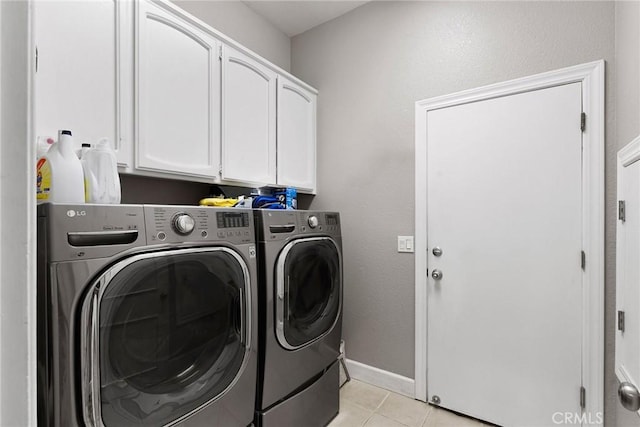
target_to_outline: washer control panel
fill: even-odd
[[[318,228],[319,222],[318,217],[315,215],[310,215],[307,220],[307,222],[310,228],[315,229],[317,226]]]
[[[50,204],[38,205],[38,230],[39,238],[45,238],[48,249],[47,257],[51,261],[61,261],[90,259],[110,257],[124,250],[146,245],[145,219],[142,205],[138,205]]]
[[[195,227],[195,220],[187,213],[178,213],[173,217],[172,221],[172,225],[174,229],[178,234],[183,235],[188,235],[192,233]]]
[[[223,241],[236,244],[243,243],[249,243],[254,241],[254,229],[252,213],[250,210],[233,209],[225,209],[208,207],[144,205],[148,244],[192,242]]]

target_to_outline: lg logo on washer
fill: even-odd
[[[82,216],[82,217],[86,216],[86,211],[82,210],[83,211],[68,210],[67,213],[66,213],[69,218],[72,218],[76,216]]]

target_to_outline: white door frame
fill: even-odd
[[[35,68],[35,47],[33,35],[32,1],[4,2],[0,1],[0,38],[3,42],[0,54],[0,68],[2,72],[2,102],[0,138],[0,160],[2,171],[0,178],[0,228],[2,236],[0,240],[0,309],[2,313],[2,328],[0,332],[0,376],[5,384],[11,385],[0,392],[0,425],[37,425],[36,294],[36,234],[35,163],[36,150],[33,126],[33,92]]]
[[[416,102],[415,111],[415,329],[415,398],[427,402],[427,268],[427,115],[428,111],[577,82],[582,82],[583,109],[587,119],[583,137],[583,199],[582,204],[583,226],[583,249],[586,254],[586,264],[583,273],[583,328],[582,351],[583,367],[582,380],[586,391],[585,414],[590,414],[591,420],[601,420],[595,416],[603,413],[604,405],[604,232],[605,223],[604,126],[604,78],[605,62],[602,60],[429,99]]]

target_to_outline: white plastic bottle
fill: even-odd
[[[59,141],[51,145],[48,151],[37,161],[37,203],[51,202],[64,203],[84,203],[84,179],[82,166],[75,152],[71,131],[65,130],[60,132]]]
[[[117,162],[116,155],[110,144],[108,139],[103,138],[95,146],[84,153],[82,162],[85,169],[85,182],[86,202],[91,203],[114,204],[120,203],[121,197],[121,189],[117,166]]]
[[[90,173],[86,164],[85,155],[91,148],[91,144],[87,143],[81,143],[81,149],[77,150],[76,153],[81,163],[83,169],[84,183],[84,190],[85,202],[89,202],[89,194],[88,192],[91,186],[89,181],[93,178]]]
[[[76,151],[76,153],[79,159],[82,160],[83,157],[86,152],[91,148],[91,144],[87,143],[82,143],[80,149]]]

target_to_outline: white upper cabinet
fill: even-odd
[[[278,102],[277,131],[277,185],[296,187],[302,190],[315,191],[316,175],[316,108],[317,96],[284,76],[279,76],[277,98]]]
[[[222,179],[230,181],[239,181],[259,185],[276,185],[276,73],[250,57],[229,46],[223,46],[222,95]]]
[[[154,3],[142,1],[137,3],[137,48],[136,69],[137,105],[136,120],[137,126],[136,169],[161,173],[216,178],[219,170],[220,134],[220,68],[219,55],[220,43],[213,37]]]
[[[33,2],[34,18],[34,36],[37,48],[35,83],[35,136],[55,138],[59,129],[71,129],[79,147],[81,142],[95,143],[102,137],[110,138],[116,150],[120,171],[133,174],[255,187],[268,186],[291,186],[303,192],[316,192],[316,91],[179,8],[179,3],[162,0],[91,0],[75,1],[39,0]]]
[[[132,116],[132,73],[128,71],[132,68],[133,39],[131,32],[131,3],[111,0],[87,2],[41,1],[34,2],[34,33],[37,49],[37,70],[35,76],[35,128],[36,136],[56,138],[58,129],[71,129],[78,145],[82,142],[96,143],[102,137],[109,138],[117,152],[118,164],[124,167],[129,166],[131,161]]]

